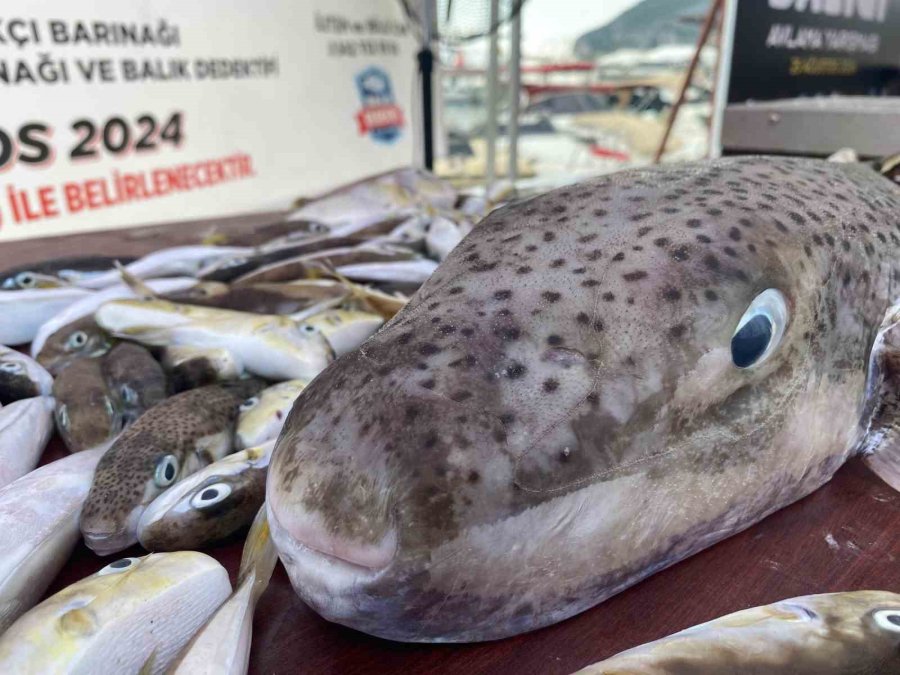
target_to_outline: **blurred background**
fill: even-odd
[[[438,0],[436,9],[437,43],[435,80],[436,172],[461,187],[510,175],[510,125],[517,126],[518,146],[515,171],[520,189],[544,189],[589,176],[651,162],[660,145],[670,113],[693,55],[711,2],[707,0],[610,0],[586,3],[551,0],[498,0],[495,17],[487,0]],[[716,77],[722,12],[715,16],[666,146],[666,162],[702,158],[709,150],[713,84]],[[491,87],[491,51],[496,57],[496,87]],[[520,62],[520,86],[516,87],[513,62]],[[490,138],[496,138],[496,149],[490,153]],[[518,30],[520,51],[515,55]]]

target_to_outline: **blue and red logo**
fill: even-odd
[[[403,111],[396,103],[389,75],[380,67],[372,66],[357,74],[355,80],[363,108],[355,115],[360,135],[369,134],[374,141],[385,143],[392,143],[399,137],[404,123]]]

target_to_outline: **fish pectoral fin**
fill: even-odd
[[[894,489],[900,491],[900,304],[895,304],[886,314],[875,340],[870,358],[866,395],[867,400],[862,418],[864,433],[859,450],[869,468]]]

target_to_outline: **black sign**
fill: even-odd
[[[769,100],[821,94],[868,95],[900,95],[900,0],[737,0],[737,9],[728,99],[729,104],[750,100]]]

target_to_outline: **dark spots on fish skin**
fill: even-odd
[[[706,210],[706,213],[711,216],[718,216],[722,214],[722,210],[715,208],[711,208]]]
[[[668,332],[670,337],[674,339],[679,339],[683,337],[687,329],[685,325],[681,323],[671,326]]]
[[[480,476],[479,471],[472,469],[467,476],[467,482],[472,484],[476,483],[480,480]]]
[[[740,218],[738,221],[739,225],[746,228],[751,228],[753,227],[753,223],[750,219],[746,218]]]
[[[537,251],[538,247],[535,245],[531,244],[526,246],[525,249],[528,252],[532,252]]]
[[[664,289],[662,293],[662,297],[669,302],[676,302],[680,300],[682,296],[682,294],[680,290],[672,286],[669,286]]]
[[[552,261],[550,265],[551,268],[558,268],[564,266],[565,262],[565,259],[561,258]]]
[[[466,390],[460,390],[455,392],[451,393],[450,398],[454,401],[459,403],[464,401],[472,397],[472,393]]]
[[[456,327],[449,324],[445,324],[440,327],[439,332],[442,336],[447,336],[452,334],[456,331]]]
[[[449,295],[455,295],[459,294],[463,292],[463,288],[458,286],[454,287],[452,287],[448,292]]]
[[[605,210],[600,208],[593,210],[593,215],[597,217],[605,217],[609,213]]]
[[[712,242],[712,239],[706,235],[700,234],[701,235],[696,235],[696,240],[701,243],[708,244]]]
[[[556,379],[549,378],[542,383],[542,388],[544,392],[549,393],[555,392],[559,387],[559,383]]]
[[[680,212],[680,208],[670,206],[666,206],[661,209],[661,211],[668,214],[672,214]]]
[[[801,225],[805,224],[806,218],[801,214],[795,211],[792,211],[787,214],[790,219],[796,224]]]
[[[465,263],[466,262],[473,262],[480,258],[480,253],[476,251],[476,252],[472,253],[464,258]]]
[[[586,325],[590,322],[590,318],[587,313],[583,312],[579,312],[576,316],[576,320],[579,324]]]
[[[532,272],[532,268],[531,267],[526,265],[527,266],[521,266],[517,268],[516,273],[522,275]]]
[[[519,239],[522,237],[522,233],[518,233],[501,239],[501,243],[510,243]]]
[[[493,331],[494,335],[498,337],[503,341],[510,342],[518,340],[521,336],[521,330],[515,326],[503,326],[497,328]]]
[[[595,233],[594,234],[590,234],[579,237],[577,240],[580,243],[588,243],[592,241],[599,236]]]
[[[654,240],[653,242],[655,246],[662,248],[666,246],[670,243],[669,239],[665,237],[661,237]]]
[[[600,281],[593,279],[587,279],[581,282],[582,287],[590,288],[595,287],[600,285]]]
[[[714,290],[710,289],[705,289],[704,294],[705,298],[710,301],[718,301],[718,294]]]
[[[430,321],[431,321],[432,324],[442,323],[442,318],[438,316],[434,316],[436,317],[432,317]]]
[[[398,336],[398,343],[402,345],[407,345],[411,340],[414,334],[410,331],[408,331],[403,333]]]
[[[707,268],[711,270],[716,271],[720,269],[721,265],[719,261],[715,256],[711,254],[707,254],[703,259],[703,263]]]
[[[547,344],[551,346],[558,346],[563,344],[563,339],[560,335],[552,334],[546,338]]]
[[[479,273],[484,272],[490,271],[496,268],[498,263],[499,262],[495,261],[490,263],[484,262],[479,263],[470,267],[470,271]]]
[[[728,235],[731,240],[736,242],[742,240],[742,234],[740,230],[736,227],[732,227],[729,231]]]
[[[506,376],[510,379],[518,379],[524,376],[527,371],[526,367],[522,364],[518,362],[514,362],[505,369]]]
[[[545,291],[541,294],[543,299],[549,302],[554,303],[558,301],[561,297],[561,293],[554,291]]]
[[[598,260],[602,255],[601,249],[594,249],[587,255],[587,259],[592,262]]]
[[[622,277],[625,281],[632,282],[645,278],[648,276],[647,272],[640,270],[624,273]]]
[[[572,273],[578,275],[583,274],[587,271],[585,267],[580,267],[572,270]]]
[[[626,299],[626,303],[629,305],[634,305],[635,301],[633,297],[627,297]]]
[[[613,256],[612,259],[613,262],[618,262],[624,260],[625,256],[624,252],[620,251]]]
[[[557,204],[550,209],[552,213],[560,214],[566,212],[567,208],[566,206],[561,204]]]
[[[812,250],[811,248],[808,244],[803,247],[805,253],[807,257],[811,258],[812,256]]]
[[[595,332],[604,332],[604,325],[601,319],[597,319],[592,322],[591,326]]]
[[[639,245],[634,245],[636,246],[632,246],[632,250],[638,252],[643,251],[644,249],[644,247]]]
[[[645,227],[642,227],[637,230],[637,234],[638,238],[640,238],[644,236],[650,232],[653,228],[648,226],[643,226]],[[651,214],[645,214],[649,216]]]
[[[876,235],[879,240],[883,243],[887,244],[887,240],[884,234],[880,232],[879,231]]]
[[[702,221],[699,219],[694,218],[687,220],[686,224],[688,228],[695,229],[699,229],[702,225]]]
[[[672,257],[675,261],[682,262],[688,260],[690,256],[689,247],[685,245],[683,245],[676,248],[672,251]]]
[[[471,337],[474,333],[474,329],[467,327],[466,327],[461,330],[461,334],[466,337]]]
[[[424,356],[428,356],[436,354],[441,351],[440,347],[432,343],[423,343],[419,348],[418,352]]]
[[[510,299],[512,295],[512,290],[497,290],[493,295],[494,299],[502,301]]]
[[[723,252],[727,255],[731,257],[736,258],[738,257],[738,252],[737,254],[736,250],[731,247],[727,246],[723,247]]]
[[[749,243],[751,244],[747,244],[747,250],[751,252],[752,253],[756,253],[758,248],[754,245],[756,244]]]
[[[824,241],[821,236],[817,233],[814,233],[812,237],[813,242],[818,246],[822,246],[824,245]]]
[[[546,242],[551,242],[556,239],[555,234],[555,233],[548,231],[543,233],[543,241]]]

